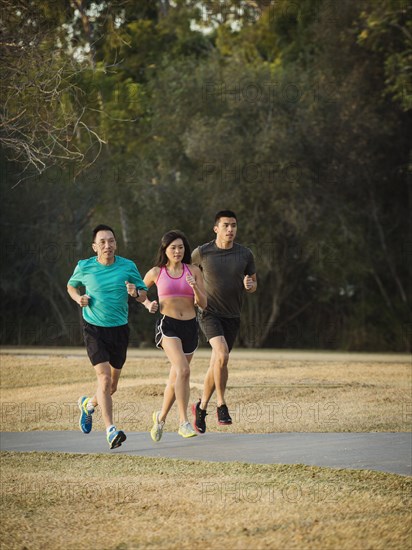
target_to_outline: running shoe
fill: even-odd
[[[114,428],[112,428],[107,435],[107,440],[111,449],[113,449],[121,446],[122,442],[126,441],[126,436],[124,432],[120,430],[118,431]]]
[[[206,425],[205,418],[207,415],[207,411],[200,408],[201,400],[196,403],[192,404],[191,410],[193,415],[193,426],[198,433],[204,434],[206,431]]]
[[[81,396],[78,401],[78,405],[81,412],[79,421],[79,425],[82,432],[86,434],[90,433],[92,429],[92,415],[94,411],[87,410],[87,404],[90,399],[86,396]]]
[[[227,408],[226,404],[224,404],[218,407],[217,408],[217,412],[218,424],[223,425],[228,425],[232,424],[232,420],[229,414],[228,408]]]
[[[150,433],[151,437],[154,442],[159,442],[162,437],[165,422],[159,420],[160,412],[162,411],[153,412],[153,421],[154,423]]]
[[[197,432],[195,431],[190,423],[191,422],[186,421],[179,426],[178,434],[185,438],[189,438],[192,437],[197,436]]]

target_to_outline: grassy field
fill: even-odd
[[[412,377],[411,365],[406,362],[324,361],[321,354],[319,361],[270,358],[271,354],[262,354],[259,359],[243,358],[239,352],[237,358],[231,360],[227,397],[228,405],[234,422],[230,430],[237,433],[313,432],[409,431],[411,427]],[[78,427],[77,398],[82,395],[91,395],[95,389],[95,373],[84,354],[79,356],[65,355],[24,355],[2,354],[0,358],[0,395],[2,404],[1,431],[54,430],[72,430]],[[129,358],[121,377],[118,391],[114,396],[114,414],[116,423],[127,431],[146,431],[150,429],[153,410],[160,408],[169,367],[163,353]],[[193,359],[191,379],[191,399],[196,400],[201,394],[203,377],[208,365],[208,357],[204,355]],[[177,430],[177,411],[173,407],[166,425],[166,430]],[[208,431],[227,431],[217,425],[214,413],[208,417]],[[98,408],[94,417],[95,429],[104,429]],[[215,404],[211,403],[209,412],[213,412]]]
[[[403,549],[411,547],[412,478],[378,472],[295,466],[197,462],[125,456],[1,452],[1,506],[0,549],[182,549],[203,546],[213,550],[274,549]],[[284,358],[262,354],[251,360],[249,352],[232,357],[227,398],[234,422],[231,432],[390,431],[411,431],[411,365],[406,361],[375,361],[342,359]],[[77,397],[94,391],[94,373],[85,357],[68,354],[5,354],[0,355],[1,431],[78,429]],[[150,429],[151,412],[160,405],[168,368],[167,360],[160,354],[131,356],[123,373],[115,400],[115,419],[125,431],[141,431]],[[207,367],[207,354],[200,354],[193,361],[191,389],[192,400],[200,395],[203,375]],[[177,430],[177,418],[174,409],[166,426],[170,430]],[[208,431],[221,431],[211,414]],[[104,429],[100,419],[96,421],[96,429]]]
[[[144,548],[177,549],[204,547],[216,550],[229,549],[328,549],[410,549],[411,525],[410,521],[412,478],[374,472],[337,470],[301,466],[251,465],[237,463],[223,464],[118,456],[65,455],[54,453],[6,453],[1,455],[2,502],[0,548],[55,549],[140,549]]]

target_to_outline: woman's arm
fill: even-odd
[[[143,279],[144,284],[149,288],[156,284],[157,279],[159,275],[160,269],[159,267],[154,267],[149,270],[146,274]],[[146,298],[142,303],[150,313],[155,313],[158,309],[158,303],[156,300],[152,301]]]
[[[192,274],[192,277],[189,273],[186,278],[187,282],[189,283],[193,290],[195,295],[195,305],[203,309],[207,308],[207,297],[206,292],[204,286],[203,276],[200,268],[194,265],[190,265],[189,268]]]

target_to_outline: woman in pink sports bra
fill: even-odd
[[[171,364],[169,379],[164,394],[162,409],[153,413],[153,420],[154,424],[151,430],[151,437],[156,443],[161,439],[167,415],[176,399],[179,411],[179,435],[186,438],[196,436],[196,432],[188,420],[187,414],[190,392],[189,380],[190,376],[190,362],[198,345],[198,327],[197,323],[195,305],[205,309],[207,301],[201,270],[196,266],[190,265],[191,255],[191,249],[186,237],[181,231],[173,230],[168,232],[162,237],[155,266],[147,272],[144,278],[144,282],[148,289],[153,285],[157,287],[159,302],[147,299],[143,304],[150,313],[156,313],[160,306],[160,317],[156,323],[155,341],[156,346],[164,350]]]

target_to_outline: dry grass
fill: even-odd
[[[234,423],[230,430],[237,433],[270,432],[312,432],[409,431],[411,427],[411,366],[406,362],[367,362],[295,360],[263,358],[255,360],[243,359],[241,354],[230,361],[227,399]],[[91,395],[95,389],[95,374],[86,357],[60,356],[32,356],[4,354],[0,357],[0,386],[2,406],[1,431],[54,430],[77,430],[78,422],[77,398],[81,395]],[[129,358],[121,377],[118,391],[114,397],[114,414],[116,423],[126,431],[145,431],[150,429],[152,411],[160,406],[169,368],[167,358],[161,352],[153,358]],[[209,359],[195,356],[192,364],[191,385],[191,399],[196,400],[201,394],[203,378]],[[176,408],[172,408],[165,430],[175,430],[177,425]],[[215,422],[215,417],[212,413],[208,419],[208,431],[222,431]],[[98,410],[94,417],[95,429],[104,429]]]
[[[412,478],[374,472],[323,469],[314,467],[207,463],[121,456],[96,456],[37,453],[7,453],[1,454],[2,520],[0,544],[2,549],[28,548],[33,549],[135,549],[140,548],[181,549],[205,546],[212,549],[294,549],[401,549],[410,547],[410,518],[412,486]]]
[[[305,466],[253,465],[234,463],[209,463],[113,455],[76,455],[53,453],[20,453],[4,452],[0,454],[1,508],[0,548],[5,549],[82,549],[111,550],[208,548],[212,550],[275,549],[393,549],[400,550],[411,546],[411,514],[412,478],[378,472],[310,467]],[[234,422],[231,431],[238,432],[324,431],[410,431],[411,377],[410,364],[398,362],[380,363],[275,359],[268,356],[254,360],[241,354],[231,359],[228,398]],[[27,356],[2,354],[0,368],[0,382],[2,406],[1,425],[3,431],[78,429],[77,397],[94,391],[96,377],[86,358],[63,355]],[[115,397],[115,420],[124,429],[131,431],[149,430],[152,410],[160,405],[169,364],[160,353],[156,358],[130,358],[121,378],[119,391]],[[192,371],[192,400],[199,396],[208,360],[201,356],[194,359]],[[167,426],[176,430],[176,414],[173,410]],[[220,431],[212,419],[208,424],[208,431]],[[96,429],[104,429],[96,413],[94,423]]]

